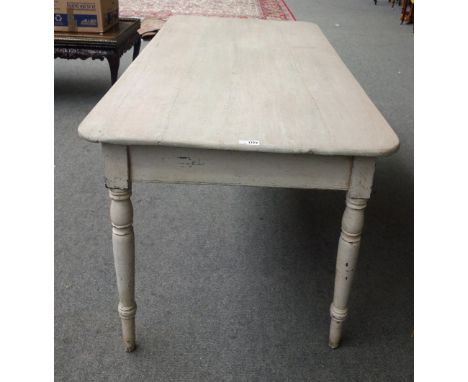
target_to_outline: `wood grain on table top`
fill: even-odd
[[[96,142],[205,148],[227,150],[248,150],[283,153],[309,153],[329,155],[379,156],[390,154],[398,148],[398,138],[332,47],[317,25],[311,23],[193,16],[173,16],[79,126],[79,134],[85,139]],[[250,140],[257,141],[255,145],[244,144]]]

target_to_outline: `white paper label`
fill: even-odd
[[[248,140],[239,140],[239,144],[248,145],[260,145],[260,141],[259,140],[255,140],[252,139]]]

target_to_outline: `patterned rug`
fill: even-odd
[[[295,17],[289,9],[284,0],[119,0],[120,17],[156,18],[161,20],[165,20],[172,15],[193,15],[216,16],[247,18],[254,18],[280,20],[295,20]]]

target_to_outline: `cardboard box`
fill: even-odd
[[[54,31],[61,31],[90,32],[104,32],[114,25],[118,23],[118,12],[119,14],[118,0],[54,0]]]

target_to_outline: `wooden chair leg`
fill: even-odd
[[[400,17],[401,22],[400,25],[403,24],[404,21],[406,16],[407,0],[402,0],[402,11]]]
[[[414,3],[411,3],[410,8],[409,21],[407,22],[411,23],[414,23]]]

